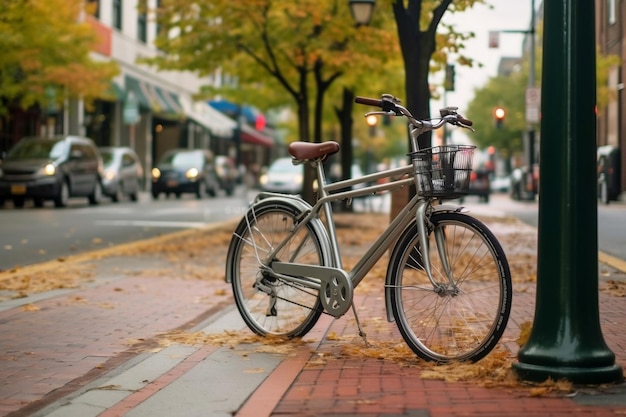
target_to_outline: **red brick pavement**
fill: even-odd
[[[163,332],[182,327],[188,327],[220,308],[218,303],[231,301],[226,292],[228,285],[218,280],[208,281],[176,278],[174,273],[158,275],[156,268],[167,269],[167,265],[150,258],[133,257],[107,260],[119,270],[112,277],[124,275],[124,279],[115,279],[108,283],[70,291],[66,294],[36,302],[36,309],[13,308],[0,313],[0,391],[0,415],[6,415],[20,409],[23,416],[61,397],[140,352],[154,347],[142,343]],[[126,264],[135,272],[124,270]]]
[[[420,378],[421,370],[419,366],[406,366],[397,361],[355,356],[341,357],[341,346],[347,343],[364,343],[358,338],[355,324],[346,317],[333,321],[327,331],[337,333],[339,339],[353,335],[353,341],[337,341],[325,339],[273,410],[271,416],[332,416],[336,415],[383,416],[427,416],[431,417],[472,416],[525,416],[529,415],[548,416],[615,416],[626,415],[626,404],[615,406],[583,406],[570,397],[571,392],[555,392],[536,397],[531,394],[531,387],[509,388],[485,388],[474,382],[447,382],[440,380]],[[602,325],[609,346],[616,354],[617,362],[626,369],[626,353],[623,348],[626,338],[621,329],[626,307],[625,299],[605,294],[600,294]],[[370,340],[388,341],[390,337],[403,343],[393,324],[380,321],[384,313],[384,300],[379,296],[368,294],[357,298],[360,305],[360,315],[366,326],[365,330]],[[512,342],[519,333],[518,323],[532,319],[532,308],[517,308],[517,306],[533,307],[535,295],[531,292],[517,292],[511,321],[504,338],[509,341],[507,347],[517,350]],[[318,361],[320,357],[328,357],[326,361]]]

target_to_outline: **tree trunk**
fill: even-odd
[[[352,136],[353,121],[352,114],[355,96],[354,91],[348,88],[343,88],[342,103],[341,108],[334,108],[340,124],[341,163],[341,179],[343,180],[351,178],[352,172],[351,168],[353,161]],[[349,201],[343,199],[341,209],[343,211],[352,212],[352,206]]]

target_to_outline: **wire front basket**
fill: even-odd
[[[428,148],[409,154],[412,159],[418,184],[418,194],[424,197],[446,199],[454,199],[465,195],[469,192],[470,176],[472,169],[474,151],[476,147],[471,145],[448,145]]]

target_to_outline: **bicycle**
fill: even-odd
[[[314,326],[323,312],[338,319],[352,307],[360,335],[365,339],[353,302],[353,291],[379,259],[391,248],[384,289],[387,319],[395,322],[404,340],[416,355],[426,360],[440,362],[480,360],[494,348],[505,330],[511,310],[512,294],[511,274],[504,251],[494,235],[482,222],[468,215],[463,207],[441,204],[441,200],[458,198],[468,192],[474,145],[452,145],[419,149],[417,139],[422,133],[436,129],[447,123],[472,130],[472,122],[459,115],[455,107],[443,108],[438,119],[418,120],[393,96],[386,94],[380,99],[357,97],[354,102],[381,108],[369,114],[407,117],[410,126],[411,164],[359,177],[331,183],[326,182],[323,163],[326,157],[339,151],[339,144],[333,141],[320,143],[294,142],[288,148],[295,164],[309,163],[315,168],[318,187],[318,198],[314,206],[294,195],[259,193],[233,233],[227,256],[226,281],[231,283],[236,305],[247,326],[255,333],[262,336],[302,337]],[[416,193],[350,271],[343,270],[332,210],[332,202],[398,189],[414,185]],[[352,188],[358,184],[367,184],[362,188]]]

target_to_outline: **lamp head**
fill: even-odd
[[[354,19],[357,25],[368,25],[370,22],[372,17],[375,4],[375,0],[349,0],[350,8]]]

